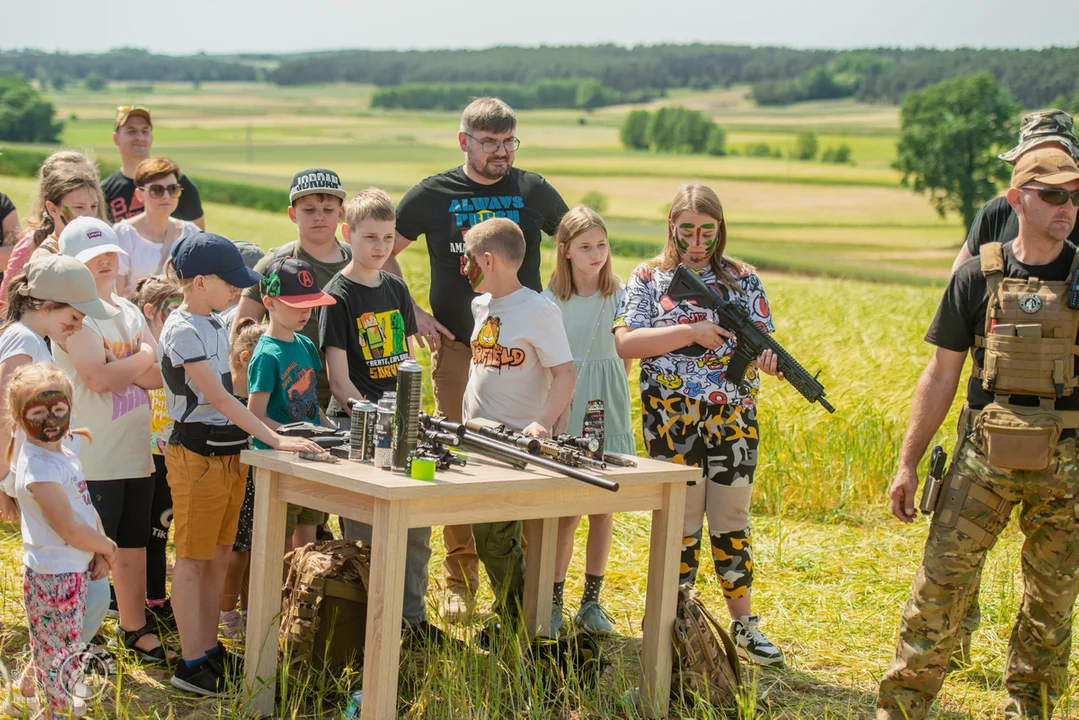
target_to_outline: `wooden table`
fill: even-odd
[[[528,541],[524,602],[529,632],[533,635],[549,633],[557,529],[559,516],[652,510],[640,691],[643,709],[653,717],[667,714],[672,651],[671,636],[675,615],[686,483],[700,477],[700,470],[643,458],[636,468],[614,468],[602,474],[619,482],[622,489],[612,493],[534,466],[521,471],[471,452],[466,467],[437,472],[435,482],[414,481],[401,474],[376,469],[369,463],[326,464],[302,460],[292,454],[266,450],[243,452],[241,461],[255,467],[256,487],[247,631],[245,691],[252,711],[266,718],[274,713],[286,502],[291,502],[373,525],[363,684],[362,719],[389,719],[396,716],[407,529],[417,527],[523,520]]]

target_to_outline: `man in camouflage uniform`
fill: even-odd
[[[902,616],[895,658],[880,683],[877,720],[924,719],[942,684],[960,625],[976,590],[986,553],[1008,522],[1013,505],[1020,504],[1020,526],[1027,539],[1022,548],[1024,595],[1009,644],[1005,673],[1008,718],[1042,717],[1043,694],[1050,714],[1066,679],[1079,557],[1079,477],[1075,433],[1079,420],[1075,357],[1079,312],[1068,309],[1068,280],[1079,265],[1075,246],[1066,240],[1076,221],[1075,195],[1079,188],[1079,167],[1066,151],[1052,146],[1023,154],[1016,164],[1007,200],[1020,219],[1019,237],[1008,245],[990,244],[954,274],[925,339],[938,347],[917,386],[896,477],[890,490],[891,512],[906,523],[915,519],[916,465],[950,409],[968,350],[975,357],[964,412],[972,429],[961,441],[937,502],[922,561]]]
[[[1022,117],[1017,145],[997,157],[1013,166],[1025,153],[1048,147],[1056,146],[1065,150],[1074,158],[1079,159],[1079,139],[1076,138],[1072,116],[1062,110],[1050,108],[1031,112]],[[978,212],[969,229],[966,240],[960,249],[952,269],[953,274],[966,262],[978,254],[982,245],[993,242],[1007,243],[1018,236],[1018,217],[1005,196],[999,196],[986,202]],[[961,627],[955,647],[953,668],[970,664],[971,635],[978,628],[981,618],[980,605],[976,591]],[[1079,221],[1068,238],[1074,244],[1079,243]],[[958,433],[961,438],[969,428],[960,427]]]

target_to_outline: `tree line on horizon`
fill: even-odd
[[[50,53],[33,50],[0,51],[0,75],[6,71],[62,87],[68,79],[80,83],[90,74],[110,81],[158,82],[269,81],[283,86],[343,82],[373,84],[382,88],[453,83],[503,83],[534,87],[544,81],[597,80],[600,88],[589,90],[598,102],[640,94],[658,95],[677,88],[704,89],[749,83],[759,104],[780,104],[850,96],[862,101],[899,103],[906,94],[952,78],[987,73],[1025,107],[1045,106],[1062,96],[1074,97],[1079,89],[1072,69],[1079,61],[1079,48],[1051,48],[1042,50],[881,48],[846,51],[694,44],[627,47],[612,45],[523,48],[499,47],[481,50],[390,51],[339,51],[302,54],[217,56],[201,54],[181,57],[152,54],[146,50],[123,48],[97,54]],[[580,107],[575,96],[568,107]]]

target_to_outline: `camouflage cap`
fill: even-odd
[[[1061,110],[1053,108],[1030,112],[1022,118],[1019,139],[1017,146],[997,156],[1013,166],[1020,156],[1035,145],[1050,142],[1058,143],[1075,158],[1079,158],[1079,142],[1076,138],[1072,116]]]

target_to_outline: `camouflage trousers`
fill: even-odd
[[[1020,506],[1019,523],[1025,538],[1021,552],[1024,590],[1017,620],[1009,639],[1004,680],[1009,697],[1005,718],[1038,718],[1051,715],[1057,698],[1066,681],[1079,559],[1079,466],[1075,439],[1060,441],[1051,467],[1043,472],[1007,471],[992,468],[970,439],[964,441],[947,476],[950,483],[960,476]],[[943,527],[935,521],[931,526],[922,561],[900,623],[896,655],[881,681],[877,703],[877,720],[924,719],[943,682],[956,638],[978,586],[987,548],[956,528]],[[996,537],[1008,523],[1010,514],[1002,514],[968,496],[959,515]]]
[[[725,597],[733,599],[750,596],[753,580],[753,564],[749,511],[759,438],[759,431],[754,407],[738,408],[691,399],[655,384],[642,383],[643,434],[649,457],[702,468],[702,479],[687,488],[679,583],[693,583],[699,569],[704,520],[707,515],[712,559]]]

